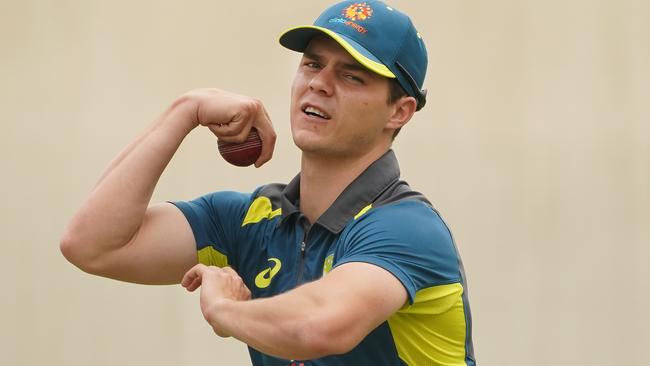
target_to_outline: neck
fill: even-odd
[[[384,154],[389,149],[385,148],[377,148],[361,156],[356,156],[349,158],[319,156],[303,151],[301,163],[300,196],[300,209],[310,222],[314,223],[332,204],[348,185],[355,179],[370,165]]]

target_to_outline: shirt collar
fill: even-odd
[[[373,202],[387,188],[397,181],[400,175],[399,165],[393,151],[389,150],[373,163],[353,181],[349,184],[328,209],[315,222],[331,232],[337,234],[345,227],[346,223],[362,209]],[[282,193],[282,219],[280,223],[285,222],[287,218],[299,212],[300,180],[300,175],[298,173],[284,189]]]

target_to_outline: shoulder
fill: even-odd
[[[361,234],[365,235],[374,234],[373,238],[382,238],[407,245],[414,249],[429,250],[435,247],[439,250],[446,250],[449,255],[457,255],[450,230],[439,213],[422,193],[411,189],[408,183],[402,180],[397,180],[377,196],[374,201],[359,212],[347,223],[345,231],[351,234]]]
[[[354,231],[363,230],[373,230],[388,234],[398,235],[406,240],[414,243],[429,242],[433,241],[447,243],[451,243],[451,235],[450,231],[438,212],[427,203],[419,200],[408,199],[381,205],[375,207],[371,206],[368,210],[354,220],[350,226],[350,230]]]
[[[437,240],[451,244],[451,232],[439,213],[422,193],[415,191],[404,181],[400,180],[396,182],[378,196],[376,200],[352,220],[352,226],[384,227],[391,231],[404,234],[411,238],[419,236],[431,239],[433,235]]]
[[[202,217],[225,217],[238,218],[242,221],[249,214],[255,214],[255,210],[265,209],[265,207],[279,206],[282,190],[285,185],[281,184],[269,184],[258,187],[252,192],[224,191],[218,191],[205,194],[189,201],[178,201],[170,202],[177,206],[189,219],[198,219]]]
[[[354,251],[373,252],[382,256],[388,256],[416,264],[421,268],[435,269],[436,282],[441,283],[457,281],[459,279],[458,254],[450,231],[438,212],[426,203],[418,200],[403,200],[370,209],[348,226],[343,239],[348,250]]]
[[[171,202],[177,205],[180,204],[185,204],[207,206],[222,208],[233,207],[249,207],[257,198],[263,198],[279,203],[283,188],[287,185],[277,183],[273,183],[257,187],[253,192],[225,191],[217,191],[205,194],[190,201],[183,201]]]
[[[190,218],[194,218],[198,216],[211,216],[226,212],[240,211],[247,206],[251,199],[252,194],[232,191],[219,191],[202,195],[189,201],[177,201],[172,203],[178,207],[184,214]]]

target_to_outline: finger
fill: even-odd
[[[233,270],[229,268],[229,271],[223,273],[229,275],[235,287],[234,289],[235,291],[236,300],[243,301],[250,300],[252,295],[251,292],[241,277]]]
[[[256,125],[257,130],[261,140],[262,140],[262,151],[259,157],[255,163],[255,167],[259,168],[260,167],[271,159],[273,154],[277,136],[275,132],[270,118],[266,110],[262,107],[263,112],[260,116]]]
[[[243,127],[239,133],[235,135],[226,137],[227,140],[223,139],[221,139],[227,142],[239,143],[243,143],[247,141],[251,132],[252,128],[252,124],[250,123],[245,123],[244,122]]]
[[[182,286],[187,288],[194,281],[196,277],[200,277],[202,273],[203,267],[205,267],[206,266],[202,264],[198,264],[194,266],[191,269],[186,272],[181,281]]]
[[[227,142],[234,142],[232,143],[240,142],[243,134],[250,130],[250,127],[247,127],[246,124],[239,121],[235,121],[231,122],[219,124],[215,123],[206,125],[214,135],[221,140]]]
[[[193,269],[190,269],[189,271],[185,273],[181,281],[181,286],[185,287],[186,288],[193,282],[196,276]]]
[[[202,285],[202,283],[203,277],[195,277],[191,284],[186,287],[186,290],[190,292],[192,292],[194,291]]]
[[[250,290],[248,288],[243,281],[240,283],[239,290],[239,299],[243,301],[245,301],[250,300],[252,295]]]

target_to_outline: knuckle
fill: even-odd
[[[245,133],[241,133],[233,137],[233,141],[240,144],[245,142],[247,139],[247,137]]]
[[[253,109],[249,106],[251,105],[247,105],[243,108],[242,108],[237,117],[237,118],[234,119],[237,121],[245,121],[249,118],[252,113]]]

